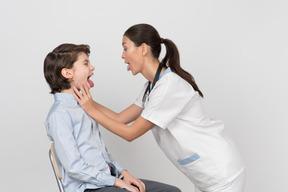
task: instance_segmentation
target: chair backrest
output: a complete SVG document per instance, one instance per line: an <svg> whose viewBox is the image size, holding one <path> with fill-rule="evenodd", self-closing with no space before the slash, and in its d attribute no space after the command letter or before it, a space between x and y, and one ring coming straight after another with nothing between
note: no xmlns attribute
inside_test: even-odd
<svg viewBox="0 0 288 192"><path fill-rule="evenodd" d="M49 157L53 170L55 176L60 192L64 192L64 188L63 186L62 179L58 166L59 168L60 163L57 157L57 156L54 151L54 142L53 144L52 142L51 147L49 150Z"/></svg>

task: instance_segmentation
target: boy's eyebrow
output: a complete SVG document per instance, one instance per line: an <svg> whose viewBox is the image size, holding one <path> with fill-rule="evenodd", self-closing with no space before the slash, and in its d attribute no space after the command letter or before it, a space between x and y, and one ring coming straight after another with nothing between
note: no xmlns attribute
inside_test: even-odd
<svg viewBox="0 0 288 192"><path fill-rule="evenodd" d="M122 45L126 44L126 42L123 42Z"/></svg>
<svg viewBox="0 0 288 192"><path fill-rule="evenodd" d="M89 62L89 59L86 59L82 62L84 63L85 62Z"/></svg>

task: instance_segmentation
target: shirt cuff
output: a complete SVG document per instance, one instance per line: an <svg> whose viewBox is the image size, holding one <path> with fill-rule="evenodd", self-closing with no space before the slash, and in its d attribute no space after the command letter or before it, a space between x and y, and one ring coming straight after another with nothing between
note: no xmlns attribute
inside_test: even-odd
<svg viewBox="0 0 288 192"><path fill-rule="evenodd" d="M106 174L103 174L101 180L101 184L103 187L108 186L113 186L115 182L116 177Z"/></svg>
<svg viewBox="0 0 288 192"><path fill-rule="evenodd" d="M118 173L119 177L121 175L121 171L124 169L118 162L114 162L116 163L114 164Z"/></svg>

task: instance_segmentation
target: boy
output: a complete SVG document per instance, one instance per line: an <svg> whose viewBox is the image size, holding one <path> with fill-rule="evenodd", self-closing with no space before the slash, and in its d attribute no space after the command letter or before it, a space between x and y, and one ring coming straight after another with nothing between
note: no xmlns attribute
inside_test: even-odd
<svg viewBox="0 0 288 192"><path fill-rule="evenodd" d="M90 78L93 74L94 67L90 63L89 59L90 49L88 45L61 44L46 56L44 63L44 75L54 97L55 101L49 112L45 123L48 136L50 140L54 142L55 151L62 165L63 181L65 192L92 192L97 190L97 192L111 191L131 191L135 192L154 191L171 191L180 192L178 188L168 185L152 181L144 180L140 180L134 177L128 172L122 168L120 164L112 158L108 152L102 139L96 122L86 114L73 96L73 87L79 88L81 83L86 82L89 88L93 87L94 85Z"/></svg>

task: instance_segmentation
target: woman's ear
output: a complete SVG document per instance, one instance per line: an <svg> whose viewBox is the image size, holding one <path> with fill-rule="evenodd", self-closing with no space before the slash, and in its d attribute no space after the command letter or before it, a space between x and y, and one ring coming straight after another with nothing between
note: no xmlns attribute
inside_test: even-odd
<svg viewBox="0 0 288 192"><path fill-rule="evenodd" d="M71 70L66 68L63 68L61 71L62 76L68 79L72 79L73 76Z"/></svg>
<svg viewBox="0 0 288 192"><path fill-rule="evenodd" d="M150 45L149 47L146 43L142 43L141 47L142 51L142 56L148 55L147 54L150 50Z"/></svg>

